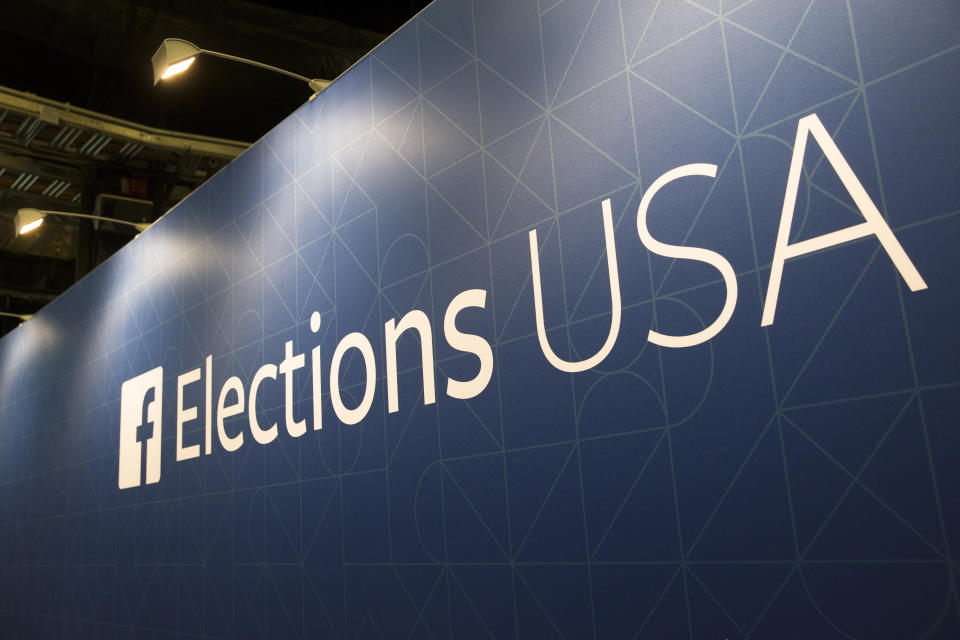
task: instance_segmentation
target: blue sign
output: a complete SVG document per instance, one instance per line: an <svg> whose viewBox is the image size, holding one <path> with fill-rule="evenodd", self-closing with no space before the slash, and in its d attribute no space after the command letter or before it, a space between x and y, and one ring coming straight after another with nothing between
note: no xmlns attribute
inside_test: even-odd
<svg viewBox="0 0 960 640"><path fill-rule="evenodd" d="M0 634L5 637L402 638L960 638L960 457L958 313L960 216L960 5L952 1L610 0L438 0L107 262L0 342Z"/></svg>

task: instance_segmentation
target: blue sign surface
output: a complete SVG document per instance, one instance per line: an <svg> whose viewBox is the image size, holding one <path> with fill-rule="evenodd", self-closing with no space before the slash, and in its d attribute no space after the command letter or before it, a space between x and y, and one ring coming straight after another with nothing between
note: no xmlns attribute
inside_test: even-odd
<svg viewBox="0 0 960 640"><path fill-rule="evenodd" d="M960 638L960 463L958 293L960 289L960 5L953 1L833 0L438 0L106 263L0 342L0 633L3 637L201 638Z"/></svg>

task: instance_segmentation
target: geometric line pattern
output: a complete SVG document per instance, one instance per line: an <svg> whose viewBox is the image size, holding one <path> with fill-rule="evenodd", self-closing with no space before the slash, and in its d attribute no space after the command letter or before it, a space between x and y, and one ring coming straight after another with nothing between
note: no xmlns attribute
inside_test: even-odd
<svg viewBox="0 0 960 640"><path fill-rule="evenodd" d="M956 244L960 234L960 122L956 70L960 64L960 11L954 3L842 0L438 0L112 258L0 343L0 634L5 637L370 638L943 638L960 636L960 451ZM248 384L262 363L280 363L287 341L301 354L319 346L326 377L337 342L353 331L371 340L376 368L373 408L356 426L338 422L324 381L323 428L295 438L284 432L284 384L265 382L253 410L262 425L278 422L281 436L264 447L248 439L240 449L176 463L177 376L212 358L214 393L232 375ZM798 120L815 112L929 287L912 293L873 235L786 262L775 325L760 325ZM161 482L117 491L120 384L159 365L164 373ZM715 163L716 176L667 185L650 206L648 231L661 242L716 251L731 262L740 292L732 320L715 338L694 348L672 349L650 344L647 332L688 335L708 327L724 305L725 283L706 263L652 254L638 241L636 215L643 193L666 171L690 163ZM790 242L801 242L864 222L861 213L819 146L806 149ZM601 348L612 321L600 202L610 199L618 257L622 320L617 342L602 363L582 373L565 374L547 364L537 337L527 233L538 231L546 337L560 359L584 360ZM476 376L476 359L447 345L440 320L453 296L471 287L487 291L486 307L462 312L458 328L482 337L493 347L493 377L482 393L465 401L446 395L446 380ZM399 411L387 412L384 325L416 308L431 318L438 400L425 405L419 338L407 332L398 341ZM366 391L364 362L353 349L342 360L339 383L345 405L358 406ZM312 417L312 379L294 376L293 414ZM202 411L184 426L185 441L203 442ZM185 390L182 406L203 406L203 384ZM242 431L246 413L227 424Z"/></svg>

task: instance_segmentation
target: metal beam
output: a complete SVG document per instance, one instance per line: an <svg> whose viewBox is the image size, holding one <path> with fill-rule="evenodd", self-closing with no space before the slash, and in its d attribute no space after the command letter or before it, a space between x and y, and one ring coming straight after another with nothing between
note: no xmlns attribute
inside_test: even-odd
<svg viewBox="0 0 960 640"><path fill-rule="evenodd" d="M179 152L189 151L196 154L212 156L229 160L237 156L249 147L249 143L161 129L128 121L5 87L0 87L0 109L14 110L45 122L62 126L81 127L127 141L133 141L147 146Z"/></svg>

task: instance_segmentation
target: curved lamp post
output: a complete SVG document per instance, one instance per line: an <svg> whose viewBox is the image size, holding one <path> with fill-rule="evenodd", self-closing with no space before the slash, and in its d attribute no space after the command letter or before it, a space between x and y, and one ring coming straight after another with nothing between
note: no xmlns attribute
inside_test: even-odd
<svg viewBox="0 0 960 640"><path fill-rule="evenodd" d="M45 216L50 215L72 217L103 221L135 227L138 233L147 229L152 223L139 223L101 216L71 212L42 210L34 208L20 208L15 215L14 224L19 236L34 230L42 225Z"/></svg>
<svg viewBox="0 0 960 640"><path fill-rule="evenodd" d="M16 318L22 321L25 321L33 317L33 314L22 314L14 313L10 312L0 311L0 317L11 317Z"/></svg>
<svg viewBox="0 0 960 640"><path fill-rule="evenodd" d="M315 95L327 87L331 81L316 78L311 79L274 66L231 55L203 49L185 40L177 38L168 38L163 41L151 60L153 66L155 86L161 80L169 78L187 70L199 55L204 54L222 58L270 70L306 82Z"/></svg>

